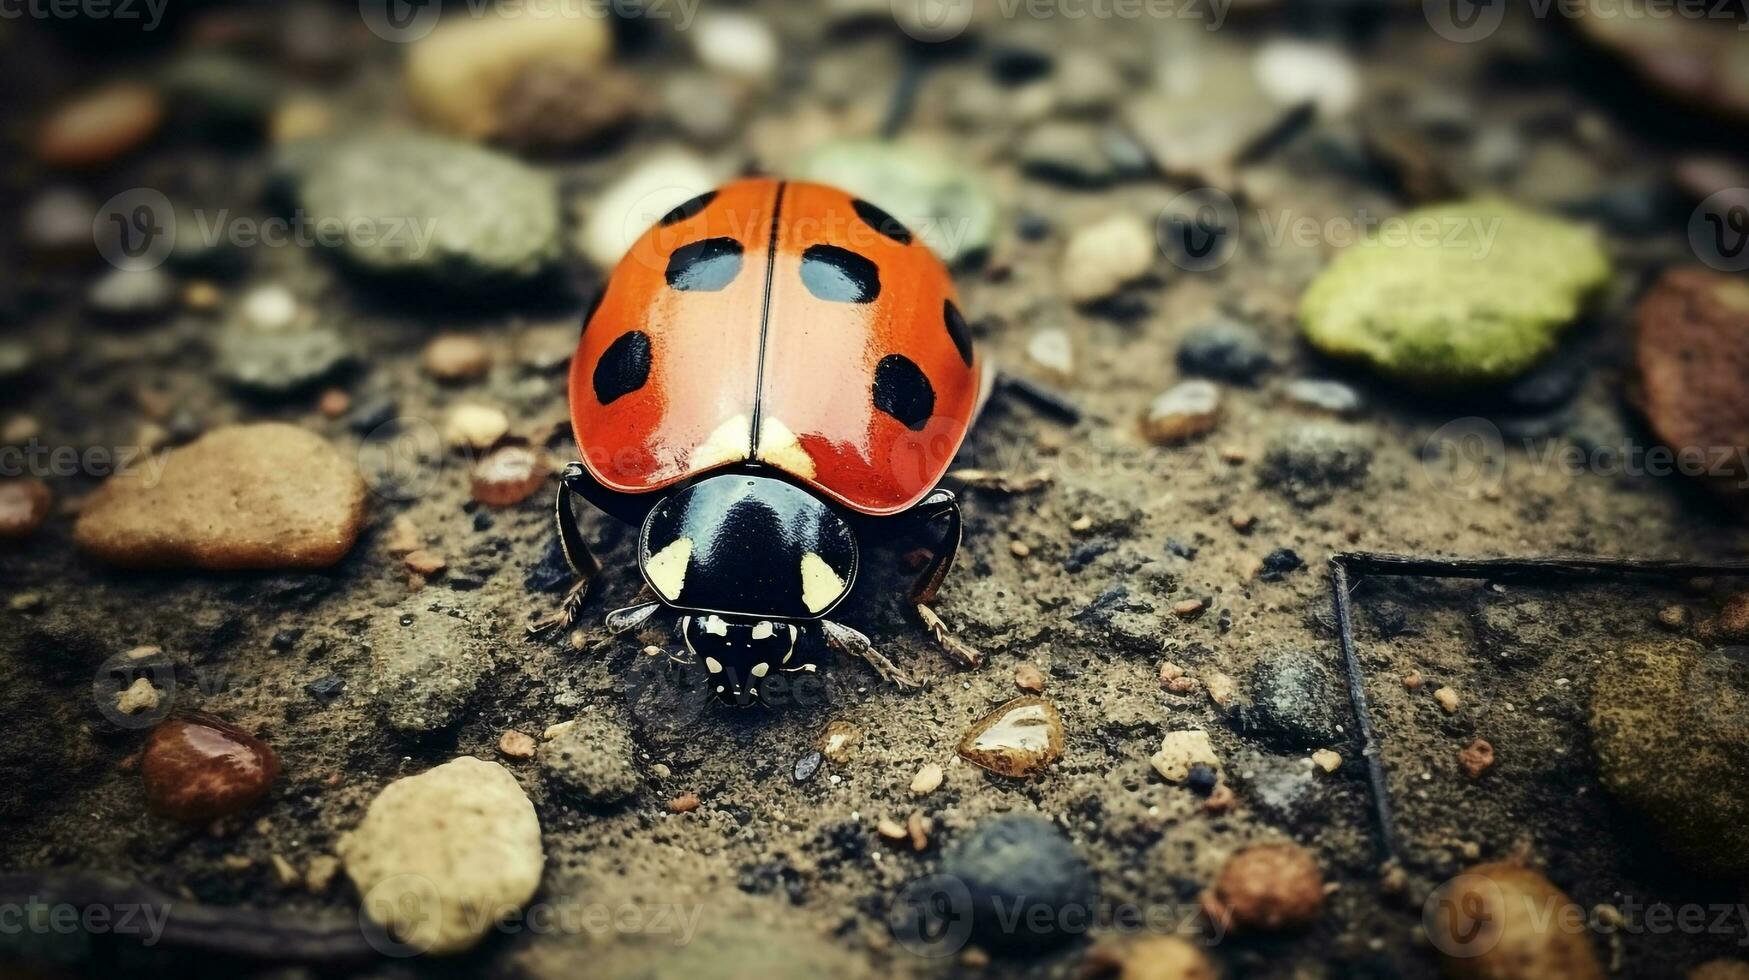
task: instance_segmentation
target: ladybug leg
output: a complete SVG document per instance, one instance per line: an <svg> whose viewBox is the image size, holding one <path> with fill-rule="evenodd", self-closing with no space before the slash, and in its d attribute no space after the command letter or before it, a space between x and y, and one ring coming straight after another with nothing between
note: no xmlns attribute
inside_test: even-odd
<svg viewBox="0 0 1749 980"><path fill-rule="evenodd" d="M571 481L582 478L583 471L581 463L571 462L565 467L560 477L555 504L555 518L562 550L577 578L555 611L543 617L529 627L530 635L538 635L567 629L577 620L590 585L602 568L582 535L573 506Z"/></svg>
<svg viewBox="0 0 1749 980"><path fill-rule="evenodd" d="M866 662L884 679L903 689L915 688L918 683L878 650L866 635L850 627L830 621L821 621L821 631L827 645L838 652L853 656Z"/></svg>
<svg viewBox="0 0 1749 980"><path fill-rule="evenodd" d="M953 635L941 618L929 606L953 565L962 539L963 523L957 500L951 491L937 487L911 511L920 525L927 526L939 521L945 521L946 526L939 544L933 548L931 557L913 584L909 598L925 629L946 654L966 669L975 669L982 664L982 654Z"/></svg>

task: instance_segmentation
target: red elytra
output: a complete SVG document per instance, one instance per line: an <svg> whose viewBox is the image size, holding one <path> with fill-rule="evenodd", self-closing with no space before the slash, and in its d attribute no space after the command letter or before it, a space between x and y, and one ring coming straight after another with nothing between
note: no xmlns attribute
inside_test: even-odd
<svg viewBox="0 0 1749 980"><path fill-rule="evenodd" d="M572 422L584 465L602 487L623 493L644 494L723 467L753 461L770 465L851 510L874 516L896 515L918 503L941 478L959 448L988 386L945 265L885 211L828 186L770 179L739 180L679 206L643 235L618 265L588 320L570 370Z"/></svg>

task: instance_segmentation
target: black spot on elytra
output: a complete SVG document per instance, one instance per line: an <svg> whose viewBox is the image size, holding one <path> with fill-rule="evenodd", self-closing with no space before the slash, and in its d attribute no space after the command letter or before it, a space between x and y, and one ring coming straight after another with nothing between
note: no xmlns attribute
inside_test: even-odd
<svg viewBox="0 0 1749 980"><path fill-rule="evenodd" d="M956 349L968 367L972 364L972 339L969 326L955 304L950 300L945 300L943 314L947 331Z"/></svg>
<svg viewBox="0 0 1749 980"><path fill-rule="evenodd" d="M902 223L888 212L869 202L859 199L853 199L852 206L858 216L867 224L885 236L903 245L910 245L913 240L913 234Z"/></svg>
<svg viewBox="0 0 1749 980"><path fill-rule="evenodd" d="M670 226L697 215L713 201L718 194L714 189L698 195L686 201L670 210L660 219L659 224L664 227Z"/></svg>
<svg viewBox="0 0 1749 980"><path fill-rule="evenodd" d="M603 353L593 372L593 386L597 399L603 406L623 396L642 388L648 380L651 364L651 346L649 336L641 331L630 331L614 340Z"/></svg>
<svg viewBox="0 0 1749 980"><path fill-rule="evenodd" d="M892 354L883 358L877 365L873 387L873 398L876 408L898 420L912 430L921 430L933 415L935 396L932 386L917 364L903 355Z"/></svg>
<svg viewBox="0 0 1749 980"><path fill-rule="evenodd" d="M808 248L803 255L800 273L804 284L811 294L820 299L833 302L871 303L880 293L878 269L872 261L852 251L832 245L816 244Z"/></svg>
<svg viewBox="0 0 1749 980"><path fill-rule="evenodd" d="M705 239L682 246L671 254L665 273L666 282L672 288L682 291L715 291L723 289L732 281L741 269L743 246L735 239L723 237Z"/></svg>

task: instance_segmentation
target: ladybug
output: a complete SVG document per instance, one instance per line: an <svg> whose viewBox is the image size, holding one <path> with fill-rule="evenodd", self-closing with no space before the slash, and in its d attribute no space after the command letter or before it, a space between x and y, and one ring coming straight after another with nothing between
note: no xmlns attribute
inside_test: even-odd
<svg viewBox="0 0 1749 980"><path fill-rule="evenodd" d="M556 507L560 541L578 580L558 613L535 629L570 624L600 567L579 531L575 498L639 528L637 554L645 600L606 616L611 634L636 630L664 608L677 613L683 663L703 666L706 687L729 704L755 704L770 672L816 671L819 645L864 659L883 677L905 687L914 683L860 632L830 618L858 581L862 542L886 542L910 531L934 541L909 593L910 604L937 642L966 668L979 664L977 651L954 638L929 606L954 562L963 526L954 493L937 486L990 392L994 377L976 348L945 265L897 219L875 205L825 185L747 178L693 198L664 215L616 266L587 317L569 376L570 411L581 459L563 468Z"/></svg>

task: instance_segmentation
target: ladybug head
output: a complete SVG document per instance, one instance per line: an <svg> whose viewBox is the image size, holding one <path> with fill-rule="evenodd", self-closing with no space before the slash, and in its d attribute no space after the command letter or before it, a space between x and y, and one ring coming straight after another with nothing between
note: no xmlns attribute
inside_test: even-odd
<svg viewBox="0 0 1749 980"><path fill-rule="evenodd" d="M705 681L710 691L723 702L738 706L747 706L760 702L762 685L775 671L814 670L814 664L799 661L797 651L800 630L794 623L713 614L683 616L680 626L685 646L705 673Z"/></svg>
<svg viewBox="0 0 1749 980"><path fill-rule="evenodd" d="M686 613L680 628L690 654L707 673L708 687L725 700L745 704L757 699L761 680L773 671L812 670L807 657L797 652L797 641L807 623L825 616L851 589L858 566L857 540L849 524L817 496L780 479L743 471L706 478L665 498L648 513L639 538L639 566L648 585L668 605Z"/></svg>

